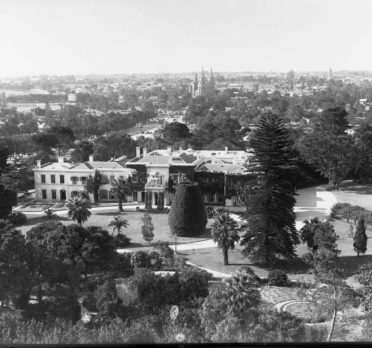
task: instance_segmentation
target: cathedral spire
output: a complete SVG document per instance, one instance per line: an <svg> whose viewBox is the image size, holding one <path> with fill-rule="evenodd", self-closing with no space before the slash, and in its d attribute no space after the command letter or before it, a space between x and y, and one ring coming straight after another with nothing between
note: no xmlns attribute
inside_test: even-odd
<svg viewBox="0 0 372 348"><path fill-rule="evenodd" d="M214 83L214 77L212 69L212 66L210 69L210 82L213 83Z"/></svg>

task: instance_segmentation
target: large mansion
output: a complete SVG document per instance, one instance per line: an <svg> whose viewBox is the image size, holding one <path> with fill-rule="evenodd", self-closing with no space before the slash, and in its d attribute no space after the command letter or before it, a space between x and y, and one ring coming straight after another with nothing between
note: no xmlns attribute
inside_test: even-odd
<svg viewBox="0 0 372 348"><path fill-rule="evenodd" d="M111 201L116 199L111 190L110 180L117 179L127 180L129 176L137 189L128 197L126 201L136 201L152 207L160 204L171 205L177 183L184 180L195 181L199 183L206 204L231 206L240 204L237 191L244 183L253 178L247 167L250 155L247 151L229 151L227 147L224 151L183 149L173 150L170 146L165 150L155 150L148 153L146 148L136 147L136 158L128 160L124 157L119 159L103 162L94 161L92 155L87 162L76 164L67 163L60 157L57 163L50 163L42 165L38 162L37 166L34 170L35 178L36 198L41 201L62 201L70 198L84 190L89 176L94 176L95 171L99 171L103 175L108 178L107 183L99 187L99 201ZM93 194L89 194L92 201L93 201Z"/></svg>

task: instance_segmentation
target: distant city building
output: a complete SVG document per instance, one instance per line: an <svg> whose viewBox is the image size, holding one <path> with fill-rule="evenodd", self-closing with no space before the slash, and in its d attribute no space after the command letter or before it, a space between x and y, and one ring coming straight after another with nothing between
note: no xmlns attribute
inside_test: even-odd
<svg viewBox="0 0 372 348"><path fill-rule="evenodd" d="M68 96L68 103L75 104L76 104L77 100L77 98L76 93L69 93Z"/></svg>
<svg viewBox="0 0 372 348"><path fill-rule="evenodd" d="M211 67L209 79L206 78L203 68L202 69L201 76L200 80L198 80L198 76L199 75L195 74L195 78L193 82L189 84L189 93L193 96L191 97L202 96L211 96L215 94L216 85L212 69Z"/></svg>
<svg viewBox="0 0 372 348"><path fill-rule="evenodd" d="M333 78L333 73L331 68L330 67L327 78L328 80L332 80Z"/></svg>

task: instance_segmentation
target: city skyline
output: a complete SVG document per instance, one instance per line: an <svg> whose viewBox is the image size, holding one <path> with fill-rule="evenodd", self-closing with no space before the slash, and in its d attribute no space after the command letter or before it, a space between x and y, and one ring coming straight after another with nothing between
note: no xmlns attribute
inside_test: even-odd
<svg viewBox="0 0 372 348"><path fill-rule="evenodd" d="M327 71L330 67L334 70L371 70L368 43L368 19L372 3L366 0L349 1L289 0L172 0L106 0L63 0L5 0L1 2L0 21L2 52L0 59L0 76L48 75L121 74L194 72L212 66L215 71L226 72L251 71L267 71L285 72L291 69L298 71Z"/></svg>

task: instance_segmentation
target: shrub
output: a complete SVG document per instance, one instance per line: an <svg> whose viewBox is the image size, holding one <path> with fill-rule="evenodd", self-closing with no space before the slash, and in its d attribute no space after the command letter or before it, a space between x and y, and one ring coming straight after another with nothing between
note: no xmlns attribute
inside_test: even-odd
<svg viewBox="0 0 372 348"><path fill-rule="evenodd" d="M21 212L13 212L6 218L15 226L17 226L25 224L27 222L27 218L26 215Z"/></svg>
<svg viewBox="0 0 372 348"><path fill-rule="evenodd" d="M215 211L214 207L210 206L209 206L205 207L205 209L206 215L208 219L213 219L214 217Z"/></svg>
<svg viewBox="0 0 372 348"><path fill-rule="evenodd" d="M342 218L341 213L343 213L344 210L345 212L345 208L350 208L351 206L350 204L346 203L337 203L333 205L331 209L330 217L334 219L341 218Z"/></svg>
<svg viewBox="0 0 372 348"><path fill-rule="evenodd" d="M281 270L271 270L273 271L269 271L267 279L268 281L268 285L273 286L284 286L288 285L289 282L287 274L283 271Z"/></svg>
<svg viewBox="0 0 372 348"><path fill-rule="evenodd" d="M182 286L183 298L186 301L193 299L200 298L204 298L208 296L208 281L212 279L212 276L208 272L191 267L186 267L181 271L179 275Z"/></svg>
<svg viewBox="0 0 372 348"><path fill-rule="evenodd" d="M137 251L131 256L131 260L130 260L132 267L137 268L149 268L150 266L150 258L148 253L144 251L140 250L138 251Z"/></svg>
<svg viewBox="0 0 372 348"><path fill-rule="evenodd" d="M118 234L114 237L114 241L116 248L121 248L128 247L131 243L131 239L124 234Z"/></svg>
<svg viewBox="0 0 372 348"><path fill-rule="evenodd" d="M205 231L207 220L201 191L199 185L194 182L182 182L178 184L176 192L169 215L169 225L173 234L177 234L179 236L193 236L203 234Z"/></svg>
<svg viewBox="0 0 372 348"><path fill-rule="evenodd" d="M173 260L174 256L174 251L169 246L169 242L165 241L158 241L155 247L155 248L160 254L160 256L168 260Z"/></svg>
<svg viewBox="0 0 372 348"><path fill-rule="evenodd" d="M49 208L48 208L44 210L43 213L46 218L49 219L53 218L55 215L55 211Z"/></svg>

